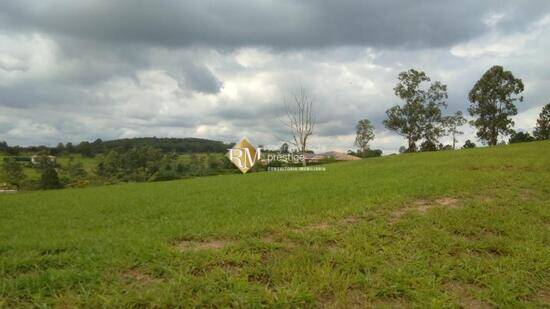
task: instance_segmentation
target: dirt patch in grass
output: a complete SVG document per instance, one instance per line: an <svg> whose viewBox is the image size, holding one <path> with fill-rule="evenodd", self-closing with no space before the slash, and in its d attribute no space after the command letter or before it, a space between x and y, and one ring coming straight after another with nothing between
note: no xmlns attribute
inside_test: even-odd
<svg viewBox="0 0 550 309"><path fill-rule="evenodd" d="M535 294L534 300L546 306L549 306L550 308L550 289L545 289L541 290Z"/></svg>
<svg viewBox="0 0 550 309"><path fill-rule="evenodd" d="M445 284L445 290L449 292L456 297L459 304L462 308L480 309L487 308L493 308L489 304L475 298L471 294L470 290L477 289L477 287L454 281Z"/></svg>
<svg viewBox="0 0 550 309"><path fill-rule="evenodd" d="M396 210L391 214L390 223L396 223L401 217L407 213L411 212L426 213L431 209L439 207L446 208L458 208L461 206L458 199L449 197L442 197L433 201L425 199L419 199L413 202L410 206L406 207Z"/></svg>
<svg viewBox="0 0 550 309"><path fill-rule="evenodd" d="M178 250L184 252L192 251L213 250L220 250L226 247L230 242L226 240L215 239L217 240L210 240L198 241L188 240L180 241L177 245Z"/></svg>
<svg viewBox="0 0 550 309"><path fill-rule="evenodd" d="M289 231L296 233L303 233L313 231L322 231L327 230L332 227L332 225L325 222L321 222L313 224L302 227L294 228L289 229Z"/></svg>
<svg viewBox="0 0 550 309"><path fill-rule="evenodd" d="M534 195L535 197L535 193L533 190L525 188L521 188L523 189L520 189L520 193L519 194L521 199L525 201L533 199Z"/></svg>
<svg viewBox="0 0 550 309"><path fill-rule="evenodd" d="M332 226L325 222L321 222L323 223L319 223L312 225L308 226L308 229L315 230L326 230L330 228Z"/></svg>
<svg viewBox="0 0 550 309"><path fill-rule="evenodd" d="M437 199L436 201L439 205L444 206L450 208L456 208L458 205L459 200L454 198L446 197L442 197L444 198Z"/></svg>
<svg viewBox="0 0 550 309"><path fill-rule="evenodd" d="M260 238L262 242L279 247L282 249L286 250L293 249L298 245L289 238L284 235L277 233L271 233Z"/></svg>
<svg viewBox="0 0 550 309"><path fill-rule="evenodd" d="M360 222L360 219L357 217L346 217L346 218L339 220L338 223L340 225L351 225L356 224Z"/></svg>
<svg viewBox="0 0 550 309"><path fill-rule="evenodd" d="M147 286L160 282L161 280L150 275L137 268L133 268L123 271L120 275L124 281L134 284L137 284L143 286Z"/></svg>

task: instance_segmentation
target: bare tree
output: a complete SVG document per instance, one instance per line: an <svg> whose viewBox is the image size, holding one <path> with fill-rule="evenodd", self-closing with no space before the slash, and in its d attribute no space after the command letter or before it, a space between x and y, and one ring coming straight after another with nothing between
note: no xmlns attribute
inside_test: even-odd
<svg viewBox="0 0 550 309"><path fill-rule="evenodd" d="M302 87L299 92L292 95L291 100L285 99L284 102L285 109L286 111L287 121L283 121L286 127L290 130L291 138L288 142L296 147L301 154L305 155L307 148L307 144L310 137L313 134L316 121L313 112L313 100ZM303 165L306 166L306 162L304 157Z"/></svg>

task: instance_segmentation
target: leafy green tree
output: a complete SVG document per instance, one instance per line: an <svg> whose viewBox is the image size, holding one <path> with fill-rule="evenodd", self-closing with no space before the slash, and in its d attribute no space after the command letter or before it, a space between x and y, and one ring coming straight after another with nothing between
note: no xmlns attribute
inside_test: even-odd
<svg viewBox="0 0 550 309"><path fill-rule="evenodd" d="M123 149L111 150L105 155L99 158L96 170L97 174L112 181L147 181L160 170L163 156L160 150L145 146L140 147L134 147L127 151Z"/></svg>
<svg viewBox="0 0 550 309"><path fill-rule="evenodd" d="M79 181L87 177L87 173L83 166L82 162L78 162L74 160L74 157L70 157L66 168L67 173L71 181Z"/></svg>
<svg viewBox="0 0 550 309"><path fill-rule="evenodd" d="M7 152L9 147L8 146L7 142L5 141L0 141L0 152Z"/></svg>
<svg viewBox="0 0 550 309"><path fill-rule="evenodd" d="M446 129L447 127L447 132L452 138L452 149L455 149L456 144L457 140L457 135L462 135L464 132L458 130L458 128L462 126L466 123L466 119L464 118L462 113L461 111L457 111L454 115L444 117L444 122Z"/></svg>
<svg viewBox="0 0 550 309"><path fill-rule="evenodd" d="M57 172L54 167L48 166L43 171L40 180L40 188L45 190L52 189L57 189L62 188L62 185L59 179Z"/></svg>
<svg viewBox="0 0 550 309"><path fill-rule="evenodd" d="M541 140L545 140L550 139L550 102L543 107L543 108L537 120L537 124L534 130L533 134L536 139Z"/></svg>
<svg viewBox="0 0 550 309"><path fill-rule="evenodd" d="M15 158L8 157L3 159L2 166L2 178L9 184L18 187L20 187L23 181L25 180L26 176L24 173L23 167L17 162Z"/></svg>
<svg viewBox="0 0 550 309"><path fill-rule="evenodd" d="M74 151L74 147L72 143L71 142L67 142L69 143L66 143L65 147L65 151L68 153L73 153Z"/></svg>
<svg viewBox="0 0 550 309"><path fill-rule="evenodd" d="M93 149L92 145L88 142L87 141L83 141L77 146L77 150L82 156L87 157L93 157L94 155Z"/></svg>
<svg viewBox="0 0 550 309"><path fill-rule="evenodd" d="M369 148L369 142L374 139L375 135L374 132L374 128L369 119L363 119L358 122L356 126L356 138L354 144L359 148L361 152L366 152Z"/></svg>
<svg viewBox="0 0 550 309"><path fill-rule="evenodd" d="M207 157L207 161L209 174L215 174L219 172L223 167L223 162L220 157L217 156L213 154L208 154Z"/></svg>
<svg viewBox="0 0 550 309"><path fill-rule="evenodd" d="M60 144L59 142L56 148L56 153L59 154L63 153L65 151L65 147L63 143L60 142Z"/></svg>
<svg viewBox="0 0 550 309"><path fill-rule="evenodd" d="M531 136L528 132L513 132L509 141L510 144L516 143L529 142L530 142L535 140L535 138Z"/></svg>
<svg viewBox="0 0 550 309"><path fill-rule="evenodd" d="M523 101L523 96L515 97L525 89L522 80L516 77L509 71L504 70L503 66L492 66L477 82L469 93L469 100L471 104L468 110L471 116L478 117L470 123L477 128L477 137L489 145L497 145L499 135L508 135L512 133L512 128L514 123L510 117L517 114L517 109L514 103L516 101Z"/></svg>
<svg viewBox="0 0 550 309"><path fill-rule="evenodd" d="M431 151L436 151L438 150L437 145L433 143L433 142L429 140L426 140L421 143L420 151L421 150L422 152Z"/></svg>
<svg viewBox="0 0 550 309"><path fill-rule="evenodd" d="M359 152L358 155L363 158L378 157L382 156L383 152L381 149L367 149L367 150Z"/></svg>
<svg viewBox="0 0 550 309"><path fill-rule="evenodd" d="M469 139L465 141L465 143L462 148L464 149L468 149L475 148L476 146L476 144L471 141Z"/></svg>
<svg viewBox="0 0 550 309"><path fill-rule="evenodd" d="M394 131L406 138L408 142L408 151L416 151L416 142L423 138L431 143L436 144L438 138L442 136L444 132L443 121L441 113L441 108L447 106L445 101L447 98L447 86L438 81L431 83L427 88L423 87L425 83L432 82L425 72L410 69L409 71L401 72L398 77L399 82L394 89L395 94L406 103L402 106L396 105L386 111L387 117L383 124L389 129Z"/></svg>

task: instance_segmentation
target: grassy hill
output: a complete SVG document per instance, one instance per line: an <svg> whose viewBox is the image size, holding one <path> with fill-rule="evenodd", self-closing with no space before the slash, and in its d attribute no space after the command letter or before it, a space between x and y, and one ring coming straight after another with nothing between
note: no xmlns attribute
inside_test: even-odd
<svg viewBox="0 0 550 309"><path fill-rule="evenodd" d="M485 307L541 306L550 302L550 141L470 150L409 154L328 165L326 172L278 172L206 177L170 182L134 184L7 195L0 195L0 307L39 305L74 306L253 306L345 307L354 306Z"/></svg>

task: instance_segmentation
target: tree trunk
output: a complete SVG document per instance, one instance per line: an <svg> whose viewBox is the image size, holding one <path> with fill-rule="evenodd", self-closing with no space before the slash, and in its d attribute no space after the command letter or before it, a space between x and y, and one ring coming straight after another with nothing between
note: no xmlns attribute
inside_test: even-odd
<svg viewBox="0 0 550 309"><path fill-rule="evenodd" d="M497 145L498 139L498 132L496 128L492 128L491 131L491 136L489 144L493 146Z"/></svg>
<svg viewBox="0 0 550 309"><path fill-rule="evenodd" d="M452 145L454 151L455 149L456 141L455 137L455 133L454 131L452 135L453 143L453 147Z"/></svg>
<svg viewBox="0 0 550 309"><path fill-rule="evenodd" d="M414 151L416 151L416 148L415 141L411 140L413 139L408 139L408 150L409 152Z"/></svg>

